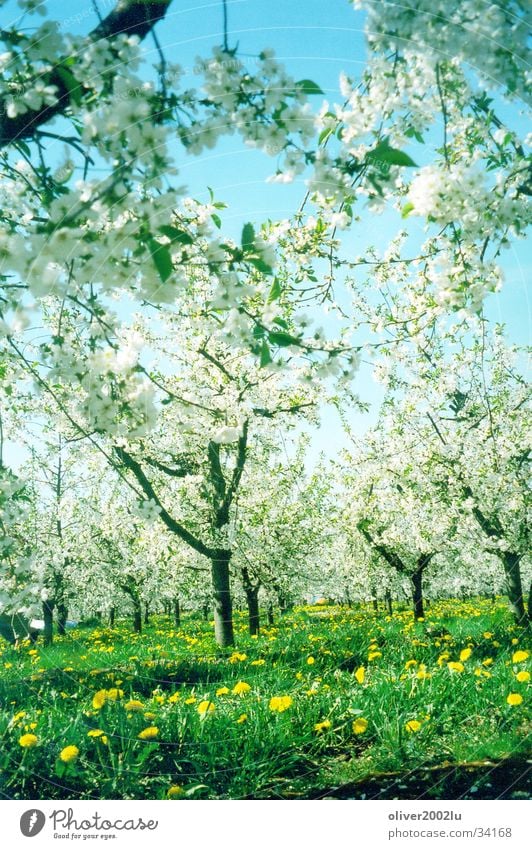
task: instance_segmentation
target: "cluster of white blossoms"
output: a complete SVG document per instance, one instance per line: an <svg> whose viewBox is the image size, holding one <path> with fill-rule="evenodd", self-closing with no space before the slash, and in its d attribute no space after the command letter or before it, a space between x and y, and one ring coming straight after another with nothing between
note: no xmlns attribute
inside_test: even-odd
<svg viewBox="0 0 532 849"><path fill-rule="evenodd" d="M132 513L143 521L147 525L153 524L158 519L162 508L152 499L140 501L136 506L132 508Z"/></svg>
<svg viewBox="0 0 532 849"><path fill-rule="evenodd" d="M404 0L400 3L389 0L353 0L354 7L368 10L366 33L372 47L381 51L412 49L422 53L434 62L457 57L476 71L489 86L500 86L519 97L527 100L530 96L530 83L528 3L524 0L509 0L497 3L484 0L461 0L457 2L446 0Z"/></svg>
<svg viewBox="0 0 532 849"><path fill-rule="evenodd" d="M212 436L212 441L218 444L222 444L227 445L238 441L243 436L243 428L242 424L237 426L224 426L219 428Z"/></svg>

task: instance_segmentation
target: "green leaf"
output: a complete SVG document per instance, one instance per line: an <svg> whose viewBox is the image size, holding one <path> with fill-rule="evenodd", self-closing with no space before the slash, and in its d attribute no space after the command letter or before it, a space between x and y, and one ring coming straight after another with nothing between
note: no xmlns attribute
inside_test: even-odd
<svg viewBox="0 0 532 849"><path fill-rule="evenodd" d="M82 90L80 85L70 70L62 65L58 65L55 72L60 79L67 91L70 100L78 106L82 105Z"/></svg>
<svg viewBox="0 0 532 849"><path fill-rule="evenodd" d="M274 280L268 296L267 302L270 303L276 300L281 296L282 290L281 286L277 277Z"/></svg>
<svg viewBox="0 0 532 849"><path fill-rule="evenodd" d="M296 82L296 86L306 94L309 95L315 95L324 94L323 90L314 82L308 79L304 79Z"/></svg>
<svg viewBox="0 0 532 849"><path fill-rule="evenodd" d="M391 165L396 165L404 167L417 167L416 163L413 161L409 155L400 150L390 147L387 142L383 142L366 155L366 159L373 162L382 162Z"/></svg>
<svg viewBox="0 0 532 849"><path fill-rule="evenodd" d="M262 273L269 275L273 274L273 269L259 257L248 256L246 259L249 263L253 265L256 269Z"/></svg>
<svg viewBox="0 0 532 849"><path fill-rule="evenodd" d="M221 229L222 223L220 216L215 213L213 213L212 215L211 213L211 218L215 225L218 229Z"/></svg>
<svg viewBox="0 0 532 849"><path fill-rule="evenodd" d="M168 247L157 242L153 237L149 237L147 241L154 263L162 282L167 282L173 271L173 267L170 253Z"/></svg>
<svg viewBox="0 0 532 849"><path fill-rule="evenodd" d="M410 202L407 202L402 208L401 213L401 217L404 219L408 217L410 213L414 208L414 204Z"/></svg>
<svg viewBox="0 0 532 849"><path fill-rule="evenodd" d="M272 358L269 346L265 339L263 340L261 345L260 354L260 368L264 367L272 362Z"/></svg>
<svg viewBox="0 0 532 849"><path fill-rule="evenodd" d="M166 236L174 243L179 243L188 245L193 244L193 238L188 233L170 225L162 225L159 229L160 233Z"/></svg>
<svg viewBox="0 0 532 849"><path fill-rule="evenodd" d="M247 251L253 245L255 238L255 233L253 225L250 223L246 223L243 228L242 233L241 240L242 248Z"/></svg>
<svg viewBox="0 0 532 849"><path fill-rule="evenodd" d="M321 144L325 142L334 132L335 131L331 128L325 128L320 134L318 140L318 144Z"/></svg>
<svg viewBox="0 0 532 849"><path fill-rule="evenodd" d="M300 339L288 333L280 331L270 331L268 335L271 343L280 347L286 347L292 345L300 345Z"/></svg>

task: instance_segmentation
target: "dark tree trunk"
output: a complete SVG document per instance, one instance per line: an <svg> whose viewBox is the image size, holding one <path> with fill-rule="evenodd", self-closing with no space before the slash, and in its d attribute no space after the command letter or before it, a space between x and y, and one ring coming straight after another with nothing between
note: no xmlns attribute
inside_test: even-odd
<svg viewBox="0 0 532 849"><path fill-rule="evenodd" d="M260 630L260 616L258 596L259 592L259 587L252 587L246 591L246 596L248 609L248 613L249 635L258 635Z"/></svg>
<svg viewBox="0 0 532 849"><path fill-rule="evenodd" d="M420 619L424 618L423 593L422 583L423 575L423 568L419 568L411 574L412 593L414 617L416 619Z"/></svg>
<svg viewBox="0 0 532 849"><path fill-rule="evenodd" d="M43 634L45 647L53 644L53 622L54 602L49 600L43 602L43 609L44 629Z"/></svg>
<svg viewBox="0 0 532 849"><path fill-rule="evenodd" d="M211 611L209 604L204 604L202 610L203 617L204 621L208 622L210 618L210 609Z"/></svg>
<svg viewBox="0 0 532 849"><path fill-rule="evenodd" d="M504 568L506 583L506 588L510 606L512 613L517 624L522 625L526 625L528 621L527 613L525 609L520 568L520 555L512 552L501 552L500 556L502 560Z"/></svg>
<svg viewBox="0 0 532 849"><path fill-rule="evenodd" d="M109 615L109 626L114 629L116 613L116 609L114 606L110 608Z"/></svg>
<svg viewBox="0 0 532 849"><path fill-rule="evenodd" d="M532 581L531 581L528 598L528 617L530 622L532 622Z"/></svg>
<svg viewBox="0 0 532 849"><path fill-rule="evenodd" d="M267 619L269 627L274 625L274 617L273 604L271 601L268 603L267 612Z"/></svg>
<svg viewBox="0 0 532 849"><path fill-rule="evenodd" d="M135 633L142 633L142 608L140 600L133 599L133 629Z"/></svg>
<svg viewBox="0 0 532 849"><path fill-rule="evenodd" d="M150 612L149 605L146 601L145 605L144 616L144 624L149 624L150 618Z"/></svg>
<svg viewBox="0 0 532 849"><path fill-rule="evenodd" d="M60 603L57 607L57 632L59 636L64 636L66 632L66 624L68 616L68 610L66 604Z"/></svg>
<svg viewBox="0 0 532 849"><path fill-rule="evenodd" d="M179 598L175 597L173 601L173 608L174 624L178 629L181 625L181 618L180 603Z"/></svg>
<svg viewBox="0 0 532 849"><path fill-rule="evenodd" d="M224 647L234 645L234 637L232 611L232 602L230 584L230 561L232 552L224 549L218 549L211 561L211 569L214 603L214 620L215 638L218 645Z"/></svg>
<svg viewBox="0 0 532 849"><path fill-rule="evenodd" d="M241 572L243 586L246 596L248 611L248 624L250 636L258 635L260 630L260 615L258 598L260 586L260 580L254 584L251 579L247 567L242 567Z"/></svg>
<svg viewBox="0 0 532 849"><path fill-rule="evenodd" d="M385 593L385 600L387 608L388 613L389 617L393 615L393 609L391 592L388 588Z"/></svg>
<svg viewBox="0 0 532 849"><path fill-rule="evenodd" d="M378 599L374 596L372 599L373 611L374 609L375 614L378 614L379 607L378 606Z"/></svg>

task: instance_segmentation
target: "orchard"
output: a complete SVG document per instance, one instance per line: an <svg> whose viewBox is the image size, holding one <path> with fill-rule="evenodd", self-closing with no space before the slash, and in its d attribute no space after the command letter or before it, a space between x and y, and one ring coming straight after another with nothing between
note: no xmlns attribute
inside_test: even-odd
<svg viewBox="0 0 532 849"><path fill-rule="evenodd" d="M524 278L532 186L527 111L530 100L529 15L526 1L334 0L331 4L217 3L184 8L178 0L77 1L65 11L56 0L0 0L0 343L0 792L8 799L438 798L526 798L529 793L532 566L530 558L530 398Z"/></svg>

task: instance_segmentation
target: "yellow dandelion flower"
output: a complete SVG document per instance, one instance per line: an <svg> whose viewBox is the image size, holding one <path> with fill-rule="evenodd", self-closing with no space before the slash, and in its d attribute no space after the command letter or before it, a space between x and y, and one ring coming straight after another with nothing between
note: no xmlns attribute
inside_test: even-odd
<svg viewBox="0 0 532 849"><path fill-rule="evenodd" d="M519 650L513 653L512 662L516 664L526 661L529 657L529 653L527 651Z"/></svg>
<svg viewBox="0 0 532 849"><path fill-rule="evenodd" d="M185 700L185 704L189 705L194 704L195 704L197 700L194 696L190 697Z"/></svg>
<svg viewBox="0 0 532 849"><path fill-rule="evenodd" d="M313 656L309 656L308 658L307 656L307 665L312 665L315 663L315 659Z"/></svg>
<svg viewBox="0 0 532 849"><path fill-rule="evenodd" d="M510 693L506 699L507 703L511 706L516 706L520 705L523 701L522 695L515 693Z"/></svg>
<svg viewBox="0 0 532 849"><path fill-rule="evenodd" d="M149 726L141 731L138 735L138 738L142 740L149 740L153 739L157 737L159 733L158 727L154 726Z"/></svg>
<svg viewBox="0 0 532 849"><path fill-rule="evenodd" d="M362 666L355 671L354 676L357 682L362 685L364 683L365 677L365 668L366 667Z"/></svg>
<svg viewBox="0 0 532 849"><path fill-rule="evenodd" d="M421 728L421 724L419 721L415 720L411 720L407 722L406 721L405 727L406 731L410 733L417 733Z"/></svg>
<svg viewBox="0 0 532 849"><path fill-rule="evenodd" d="M215 706L213 702L206 700L200 702L197 708L198 713L202 716L206 716L206 715L215 711Z"/></svg>
<svg viewBox="0 0 532 849"><path fill-rule="evenodd" d="M405 669L408 669L417 665L417 660L413 659L409 659L405 664Z"/></svg>
<svg viewBox="0 0 532 849"><path fill-rule="evenodd" d="M516 674L516 679L521 683L525 683L529 681L530 681L530 672L523 670L517 673Z"/></svg>
<svg viewBox="0 0 532 849"><path fill-rule="evenodd" d="M169 697L168 700L169 703L176 703L180 698L180 693L177 691Z"/></svg>
<svg viewBox="0 0 532 849"><path fill-rule="evenodd" d="M250 665L253 666L261 666L265 664L265 660L263 659L259 659L252 661Z"/></svg>
<svg viewBox="0 0 532 849"><path fill-rule="evenodd" d="M365 733L368 727L369 723L367 719L360 717L353 721L352 725L352 729L354 734L359 735Z"/></svg>
<svg viewBox="0 0 532 849"><path fill-rule="evenodd" d="M248 719L248 715L244 713L242 714L241 714L237 720L236 719L237 724L241 724L245 723Z"/></svg>
<svg viewBox="0 0 532 849"><path fill-rule="evenodd" d="M470 658L472 653L472 649L470 648L464 648L460 653L460 654L459 658L461 662L465 662L466 661Z"/></svg>
<svg viewBox="0 0 532 849"><path fill-rule="evenodd" d="M142 711L144 708L144 706L140 700L133 699L125 703L124 707L127 711L134 712Z"/></svg>
<svg viewBox="0 0 532 849"><path fill-rule="evenodd" d="M382 653L379 651L370 651L368 654L368 661L371 661L382 657Z"/></svg>
<svg viewBox="0 0 532 849"><path fill-rule="evenodd" d="M482 665L486 667L493 664L493 659L491 658L486 658L486 659L482 661Z"/></svg>
<svg viewBox="0 0 532 849"><path fill-rule="evenodd" d="M216 691L216 696L221 696L229 694L230 691L228 687L224 686L219 688Z"/></svg>
<svg viewBox="0 0 532 849"><path fill-rule="evenodd" d="M151 721L151 720L155 719L156 714L154 712L150 712L148 711L143 713L144 718Z"/></svg>
<svg viewBox="0 0 532 849"><path fill-rule="evenodd" d="M87 736L94 738L98 738L99 737L104 736L105 732L103 730L99 729L92 729L88 731Z"/></svg>
<svg viewBox="0 0 532 849"><path fill-rule="evenodd" d="M464 671L464 667L462 663L458 662L450 662L447 664L450 671L453 672L460 673Z"/></svg>
<svg viewBox="0 0 532 849"><path fill-rule="evenodd" d="M92 705L94 709L98 710L103 707L107 700L107 691L104 689L97 691L93 697L92 701Z"/></svg>
<svg viewBox="0 0 532 849"><path fill-rule="evenodd" d="M184 792L183 788L178 785L172 785L167 792L167 798L172 799L178 798L182 796Z"/></svg>
<svg viewBox="0 0 532 849"><path fill-rule="evenodd" d="M285 711L291 707L293 703L293 699L289 696L277 696L271 698L269 702L269 710L273 712L278 712L280 713Z"/></svg>
<svg viewBox="0 0 532 849"><path fill-rule="evenodd" d="M69 745L62 749L59 755L60 760L65 763L69 763L73 762L78 758L79 754L79 748L74 745Z"/></svg>
<svg viewBox="0 0 532 849"><path fill-rule="evenodd" d="M488 631L483 633L483 637L486 639L490 639L493 637L493 633Z"/></svg>
<svg viewBox="0 0 532 849"><path fill-rule="evenodd" d="M331 721L327 719L324 720L315 724L314 729L316 732L320 733L325 730L329 729L331 726Z"/></svg>
<svg viewBox="0 0 532 849"><path fill-rule="evenodd" d="M38 737L33 734L29 733L22 735L19 739L19 745L23 748L31 748L37 745L38 741Z"/></svg>
<svg viewBox="0 0 532 849"><path fill-rule="evenodd" d="M250 691L251 687L247 682L239 681L233 688L232 693L236 695L242 695Z"/></svg>

